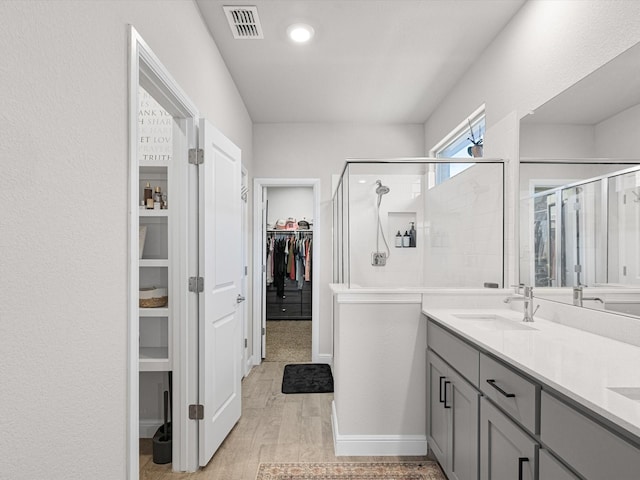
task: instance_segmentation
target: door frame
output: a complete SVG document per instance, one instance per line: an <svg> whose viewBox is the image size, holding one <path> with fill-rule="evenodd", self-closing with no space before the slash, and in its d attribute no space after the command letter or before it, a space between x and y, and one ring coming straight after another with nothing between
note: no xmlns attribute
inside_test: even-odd
<svg viewBox="0 0 640 480"><path fill-rule="evenodd" d="M242 349L241 376L244 378L250 371L252 364L251 345L244 346L245 339L248 344L249 334L252 330L250 322L249 273L249 192L249 173L245 166L241 166L241 235L242 239L241 241L242 261L243 269L241 283L241 294L246 297L246 301L241 304L243 318L242 321Z"/></svg>
<svg viewBox="0 0 640 480"><path fill-rule="evenodd" d="M320 249L322 234L320 218L320 179L316 178L254 178L253 207L253 291L252 295L253 307L253 365L259 365L262 361L262 326L265 313L265 282L266 268L262 262L263 250L266 240L266 230L262 222L263 203L262 205L263 189L271 187L311 187L313 191L313 234L312 259L315 266L312 270L312 362L321 363L319 352L319 297L320 271L318 267L321 263Z"/></svg>
<svg viewBox="0 0 640 480"><path fill-rule="evenodd" d="M129 190L128 260L127 337L127 381L126 470L128 479L137 480L139 476L139 324L138 297L139 293L138 250L138 202L139 190L138 147L138 132L139 86L142 81L146 90L172 115L178 128L174 128L174 133L181 131L182 135L174 135L173 161L183 163L185 167L180 176L180 183L192 181L192 173L187 171L188 161L188 149L196 147L196 132L194 126L198 119L198 110L133 26L129 24L128 122ZM173 406L173 470L178 471L194 471L193 458L197 459L197 425L183 420L188 419L188 404L193 402L193 389L188 374L194 367L191 358L193 350L191 329L187 323L174 321L172 325L172 369L174 373ZM177 230L175 254L182 274L188 269L188 252L192 239L187 236L188 229L181 223ZM173 295L175 317L192 314L194 298L187 297L186 287L182 293ZM186 206L189 202L186 192L190 190L186 187L182 204Z"/></svg>

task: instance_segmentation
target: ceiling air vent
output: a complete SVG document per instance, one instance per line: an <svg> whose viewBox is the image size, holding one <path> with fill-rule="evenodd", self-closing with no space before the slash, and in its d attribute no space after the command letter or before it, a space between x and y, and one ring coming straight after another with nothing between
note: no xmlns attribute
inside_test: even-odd
<svg viewBox="0 0 640 480"><path fill-rule="evenodd" d="M260 23L256 6L223 6L225 13L233 35L234 39L263 39L263 35L262 28Z"/></svg>

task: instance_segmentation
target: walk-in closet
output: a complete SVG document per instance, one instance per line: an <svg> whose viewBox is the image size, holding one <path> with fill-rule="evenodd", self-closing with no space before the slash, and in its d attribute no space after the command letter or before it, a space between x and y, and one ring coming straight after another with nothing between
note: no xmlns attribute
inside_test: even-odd
<svg viewBox="0 0 640 480"><path fill-rule="evenodd" d="M311 362L312 328L312 310L313 230L313 218L314 204L313 187L267 187L265 194L265 238L264 253L266 272L263 288L266 322L266 337L264 357L266 361Z"/></svg>

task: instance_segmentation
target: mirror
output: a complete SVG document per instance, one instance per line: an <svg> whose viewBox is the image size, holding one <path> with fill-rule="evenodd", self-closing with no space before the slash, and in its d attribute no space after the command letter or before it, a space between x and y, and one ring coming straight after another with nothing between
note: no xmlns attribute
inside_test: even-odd
<svg viewBox="0 0 640 480"><path fill-rule="evenodd" d="M572 286L583 286L583 307L608 310L640 316L640 186L640 146L636 145L640 135L640 44L637 44L520 120L519 234L519 283L536 286L536 297L575 304Z"/></svg>

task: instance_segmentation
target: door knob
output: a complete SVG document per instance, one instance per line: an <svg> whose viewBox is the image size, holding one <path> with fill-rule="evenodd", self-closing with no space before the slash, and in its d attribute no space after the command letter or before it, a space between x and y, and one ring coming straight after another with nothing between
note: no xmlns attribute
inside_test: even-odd
<svg viewBox="0 0 640 480"><path fill-rule="evenodd" d="M237 299L237 303L241 303L247 299L243 296L239 294L238 293Z"/></svg>

